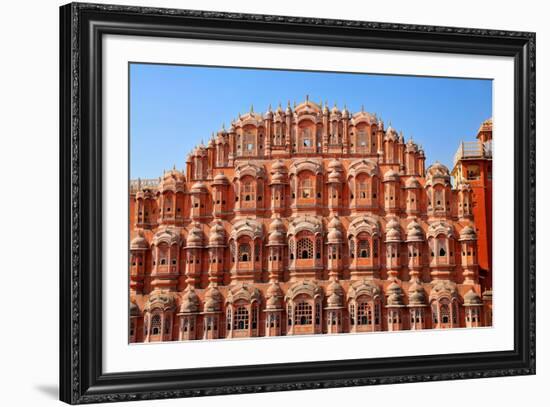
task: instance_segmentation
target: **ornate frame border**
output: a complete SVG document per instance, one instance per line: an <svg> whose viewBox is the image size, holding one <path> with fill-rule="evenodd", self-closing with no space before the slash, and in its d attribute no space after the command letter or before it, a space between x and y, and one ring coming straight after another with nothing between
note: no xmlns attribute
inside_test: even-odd
<svg viewBox="0 0 550 407"><path fill-rule="evenodd" d="M535 374L535 33L496 30L264 15L77 3L60 7L60 349L60 400L73 404L322 388ZM400 50L512 56L515 61L515 177L514 181L515 209L514 319L515 347L514 351L297 363L103 374L101 367L101 46L101 36L106 33L171 37L176 37Z"/></svg>

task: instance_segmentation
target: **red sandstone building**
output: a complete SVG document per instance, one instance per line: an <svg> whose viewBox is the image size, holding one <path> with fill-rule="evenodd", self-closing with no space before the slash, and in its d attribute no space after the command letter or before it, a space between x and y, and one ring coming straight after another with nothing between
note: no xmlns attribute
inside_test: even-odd
<svg viewBox="0 0 550 407"><path fill-rule="evenodd" d="M366 111L352 113L306 101L298 106L259 114L251 111L217 133L206 145L197 146L187 159L185 174L174 169L155 180L131 180L130 200L130 342L178 341L182 340L488 326L492 324L491 215L491 159L492 121L483 122L476 142L462 143L455 157L452 180L448 168L437 162L425 170L424 150Z"/></svg>

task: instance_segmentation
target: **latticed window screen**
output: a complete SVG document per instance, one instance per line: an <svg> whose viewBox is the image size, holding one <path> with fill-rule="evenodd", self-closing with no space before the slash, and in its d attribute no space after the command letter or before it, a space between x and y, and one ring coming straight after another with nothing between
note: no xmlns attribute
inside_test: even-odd
<svg viewBox="0 0 550 407"><path fill-rule="evenodd" d="M252 152L254 149L255 140L254 139L254 134L248 133L244 135L244 146L245 152L252 153Z"/></svg>
<svg viewBox="0 0 550 407"><path fill-rule="evenodd" d="M239 252L238 250L239 261L243 262L247 262L250 261L251 255L251 249L249 244L248 243L244 243L239 245Z"/></svg>
<svg viewBox="0 0 550 407"><path fill-rule="evenodd" d="M441 323L445 324L450 322L450 312L449 305L445 303L444 303L440 305L440 315Z"/></svg>
<svg viewBox="0 0 550 407"><path fill-rule="evenodd" d="M302 198L312 198L313 196L313 184L311 179L310 178L306 178L302 180L301 180L299 185L300 189L299 193Z"/></svg>
<svg viewBox="0 0 550 407"><path fill-rule="evenodd" d="M358 132L357 141L357 145L360 147L364 148L368 146L367 134L364 130Z"/></svg>
<svg viewBox="0 0 550 407"><path fill-rule="evenodd" d="M355 243L353 239L349 239L349 249L350 257L353 258L355 257Z"/></svg>
<svg viewBox="0 0 550 407"><path fill-rule="evenodd" d="M152 335L156 335L160 334L161 330L161 319L160 315L156 314L152 316L151 323L151 333Z"/></svg>
<svg viewBox="0 0 550 407"><path fill-rule="evenodd" d="M369 258L370 256L370 246L369 241L365 239L366 240L361 240L359 243L359 257L364 258Z"/></svg>
<svg viewBox="0 0 550 407"><path fill-rule="evenodd" d="M361 199L366 199L368 196L368 185L366 181L367 180L362 180L360 181L359 181L357 186L358 188L358 198Z"/></svg>
<svg viewBox="0 0 550 407"><path fill-rule="evenodd" d="M313 257L313 242L308 238L303 238L299 240L298 241L297 245L298 253L298 258L301 259L312 259Z"/></svg>
<svg viewBox="0 0 550 407"><path fill-rule="evenodd" d="M296 304L294 311L294 325L310 325L312 322L312 307L308 302L302 301Z"/></svg>
<svg viewBox="0 0 550 407"><path fill-rule="evenodd" d="M248 329L249 327L249 314L248 310L245 306L241 306L236 309L234 319L234 323L233 327L235 330L239 330Z"/></svg>
<svg viewBox="0 0 550 407"><path fill-rule="evenodd" d="M290 260L292 260L294 259L295 247L295 243L294 238L291 238L289 242L289 256Z"/></svg>
<svg viewBox="0 0 550 407"><path fill-rule="evenodd" d="M313 146L313 142L310 129L304 129L301 136L302 138L302 143L303 147L311 147Z"/></svg>
<svg viewBox="0 0 550 407"><path fill-rule="evenodd" d="M242 191L241 196L241 200L246 201L254 201L254 197L255 191L254 185L252 181L248 181L243 183L241 191Z"/></svg>
<svg viewBox="0 0 550 407"><path fill-rule="evenodd" d="M359 303L357 309L357 325L369 325L371 320L372 320L372 312L371 305L367 302L364 301Z"/></svg>

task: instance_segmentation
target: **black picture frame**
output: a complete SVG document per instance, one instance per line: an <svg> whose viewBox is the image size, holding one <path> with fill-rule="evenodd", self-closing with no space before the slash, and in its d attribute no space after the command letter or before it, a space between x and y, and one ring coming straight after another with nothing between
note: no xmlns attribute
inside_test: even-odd
<svg viewBox="0 0 550 407"><path fill-rule="evenodd" d="M72 404L306 389L535 374L535 33L495 30L262 15L77 3L60 7L60 400ZM293 363L154 371L129 372L112 374L102 373L102 250L102 140L101 136L102 66L102 36L107 34L310 45L482 55L507 56L514 58L514 208L515 246L514 283L514 350L507 351Z"/></svg>

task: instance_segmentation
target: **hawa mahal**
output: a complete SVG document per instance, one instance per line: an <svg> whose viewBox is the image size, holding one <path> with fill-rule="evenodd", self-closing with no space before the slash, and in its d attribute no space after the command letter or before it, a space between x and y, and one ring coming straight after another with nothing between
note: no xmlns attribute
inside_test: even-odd
<svg viewBox="0 0 550 407"><path fill-rule="evenodd" d="M437 162L426 169L423 148L363 109L355 113L306 100L301 104L260 113L249 111L212 136L207 145L199 144L187 158L185 172L174 169L153 180L130 181L129 342L152 342L310 334L327 334L488 326L492 325L492 283L491 256L492 232L492 120L482 122L475 141L460 143L452 170Z"/></svg>

